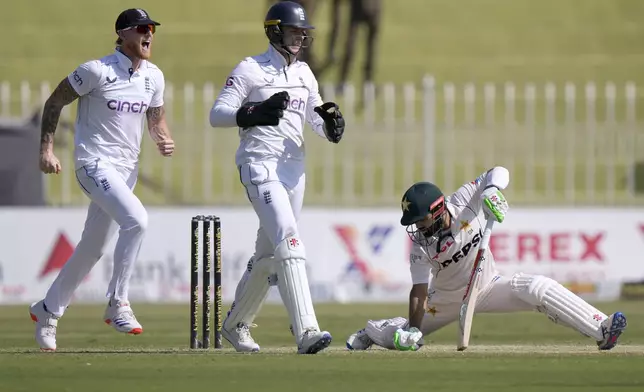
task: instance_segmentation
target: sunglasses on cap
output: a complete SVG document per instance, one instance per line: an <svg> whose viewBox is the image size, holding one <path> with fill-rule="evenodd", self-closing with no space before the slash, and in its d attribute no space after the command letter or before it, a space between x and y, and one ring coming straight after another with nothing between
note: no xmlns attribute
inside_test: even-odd
<svg viewBox="0 0 644 392"><path fill-rule="evenodd" d="M125 28L120 31L122 31L134 29L136 29L137 32L141 34L147 34L150 30L152 34L154 34L156 30L156 26L152 24L149 25L138 25Z"/></svg>

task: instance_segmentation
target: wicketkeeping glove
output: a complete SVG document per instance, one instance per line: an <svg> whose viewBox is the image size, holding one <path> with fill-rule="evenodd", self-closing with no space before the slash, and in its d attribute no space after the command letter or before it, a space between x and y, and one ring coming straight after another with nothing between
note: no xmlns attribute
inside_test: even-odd
<svg viewBox="0 0 644 392"><path fill-rule="evenodd" d="M421 331L417 328L413 327L407 330L401 329L402 328L397 329L394 335L394 345L397 350L404 351L417 351L423 345L418 343L422 341L423 335Z"/></svg>
<svg viewBox="0 0 644 392"><path fill-rule="evenodd" d="M486 189L482 192L483 210L486 219L493 219L500 223L503 222L509 208L509 206L504 196L498 188L493 186Z"/></svg>
<svg viewBox="0 0 644 392"><path fill-rule="evenodd" d="M333 102L327 102L320 106L313 109L324 121L324 129L325 135L330 142L338 144L344 134L345 122L343 116L339 109L338 105Z"/></svg>
<svg viewBox="0 0 644 392"><path fill-rule="evenodd" d="M273 95L262 102L247 102L237 111L236 118L237 125L242 128L247 128L257 126L275 126L279 124L279 120L283 117L284 111L288 108L288 103L290 98L288 92L283 91Z"/></svg>

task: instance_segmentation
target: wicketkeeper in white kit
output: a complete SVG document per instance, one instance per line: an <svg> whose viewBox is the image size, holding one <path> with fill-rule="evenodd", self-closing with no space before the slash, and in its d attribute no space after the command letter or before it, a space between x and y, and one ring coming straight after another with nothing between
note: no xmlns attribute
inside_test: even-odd
<svg viewBox="0 0 644 392"><path fill-rule="evenodd" d="M40 156L40 168L45 173L59 173L62 168L53 151L53 140L61 110L78 98L78 107L75 128L75 176L80 187L91 201L81 239L74 252L50 287L44 299L31 305L30 310L31 317L36 323L36 340L42 350L56 350L56 333L58 321L70 303L75 290L105 252L105 247L118 228L119 232L114 252L113 274L107 290L108 303L103 320L121 333L142 334L143 328L134 315L128 299L129 283L147 226L148 216L144 207L133 191L138 177L138 163L144 123L146 117L149 132L162 156L172 156L174 144L166 123L163 98L165 83L162 71L149 61L153 37L157 24L143 9L129 9L122 12L116 20L117 48L113 53L100 59L83 63L60 82L45 104L43 111Z"/></svg>
<svg viewBox="0 0 644 392"><path fill-rule="evenodd" d="M428 182L419 182L410 187L403 196L401 225L405 226L413 244L409 259L413 287L410 293L408 318L400 317L382 320L369 320L366 325L348 338L346 345L350 350L367 350L374 344L388 349L416 351L424 344L423 337L459 319L460 307L486 223L486 218L502 223L508 210L507 201L501 192L509 183L509 171L502 167L494 167L446 198L437 186ZM595 340L600 350L610 350L616 345L620 335L627 325L626 318L620 311L608 316L586 302L554 280L544 276L517 273L509 277L498 275L492 253L487 249L481 275L482 287L476 303L475 312L502 313L535 310L544 314L555 323L568 326Z"/></svg>
<svg viewBox="0 0 644 392"><path fill-rule="evenodd" d="M314 354L329 346L332 338L329 332L320 330L312 302L305 265L306 253L299 234L297 223L302 206L305 187L305 155L303 129L306 120L318 135L336 144L341 140L344 130L344 120L338 106L333 102L323 103L318 90L318 82L307 64L297 60L297 55L312 42L312 37L307 33L312 28L303 7L296 3L283 0L269 9L264 22L265 33L269 40L268 50L262 54L244 59L230 74L210 113L210 122L213 127L239 127L240 145L236 154L236 164L248 197L259 219L260 226L257 235L255 251L237 287L234 302L223 325L222 335L240 352L259 351L259 346L251 337L249 329L267 296L270 285L276 284L288 312L299 353Z"/></svg>

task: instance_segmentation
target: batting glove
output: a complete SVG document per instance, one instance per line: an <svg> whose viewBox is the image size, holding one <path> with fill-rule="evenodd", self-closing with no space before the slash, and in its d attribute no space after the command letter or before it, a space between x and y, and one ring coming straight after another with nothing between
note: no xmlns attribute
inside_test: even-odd
<svg viewBox="0 0 644 392"><path fill-rule="evenodd" d="M422 341L423 335L421 331L417 327L412 327L407 330L397 329L394 335L394 345L396 350L403 351L415 351L419 350L422 345L417 344Z"/></svg>
<svg viewBox="0 0 644 392"><path fill-rule="evenodd" d="M483 207L483 211L486 219L493 219L500 223L505 219L509 206L504 196L498 188L492 186L485 189L482 194Z"/></svg>

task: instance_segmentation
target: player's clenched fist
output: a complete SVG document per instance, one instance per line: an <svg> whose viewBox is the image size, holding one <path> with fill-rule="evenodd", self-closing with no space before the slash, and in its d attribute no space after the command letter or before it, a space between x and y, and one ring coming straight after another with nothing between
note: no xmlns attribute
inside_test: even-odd
<svg viewBox="0 0 644 392"><path fill-rule="evenodd" d="M175 147L175 142L171 139L165 139L167 140L162 140L157 142L157 146L159 151L162 155L167 157L172 155L174 151Z"/></svg>
<svg viewBox="0 0 644 392"><path fill-rule="evenodd" d="M283 91L273 95L262 102L246 102L237 112L236 117L237 125L242 128L247 128L255 126L277 126L284 113L288 106L288 103L290 98L288 92Z"/></svg>
<svg viewBox="0 0 644 392"><path fill-rule="evenodd" d="M341 139L344 133L345 123L343 116L339 109L338 105L333 102L327 102L320 106L313 109L324 121L324 131L327 138L330 142L337 144Z"/></svg>
<svg viewBox="0 0 644 392"><path fill-rule="evenodd" d="M43 173L48 174L54 173L58 174L61 170L61 166L60 162L56 156L51 152L41 152L40 155L40 164L39 162L40 169Z"/></svg>

